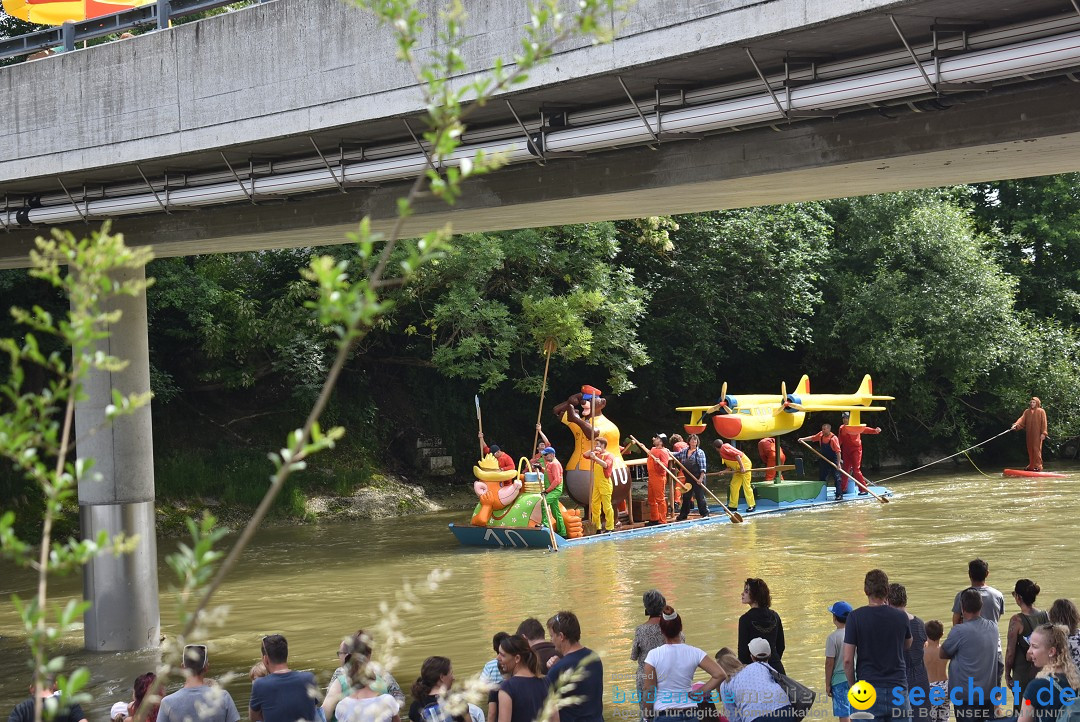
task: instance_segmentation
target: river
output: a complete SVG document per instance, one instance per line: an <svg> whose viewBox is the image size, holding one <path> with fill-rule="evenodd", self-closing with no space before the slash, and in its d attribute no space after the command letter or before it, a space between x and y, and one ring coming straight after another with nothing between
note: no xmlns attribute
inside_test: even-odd
<svg viewBox="0 0 1080 722"><path fill-rule="evenodd" d="M1016 609L1009 594L1016 579L1027 576L1043 586L1037 606L1047 608L1056 597L1080 598L1074 518L1080 497L1075 479L1025 480L987 477L961 467L959 471L906 477L890 484L896 495L888 505L870 501L754 518L741 525L715 525L640 538L569 547L559 552L461 549L445 526L468 517L461 511L387 520L268 528L261 532L216 600L230 609L226 623L209 638L211 674L240 673L228 686L245 718L248 695L247 669L258 660L260 636L280 632L290 640L290 666L314 671L324 683L337 664L335 653L342 636L376 623L380 602L392 600L405 581L419 582L435 567L453 574L434 594L424 594L418 611L403 617L402 630L411 640L399 650L395 675L407 693L424 657L435 654L451 657L458 677L477 672L492 655L490 637L501 628L511 632L528 615L544 620L559 609L573 609L581 619L584 644L602 653L608 678L607 707L615 710L613 687L634 674L628 653L635 626L644 621L641 594L658 587L683 616L687 641L710 652L736 643L742 581L749 576L765 578L784 623L787 646L784 661L789 674L818 690L821 714L829 714L822 688L825 638L834 629L826 606L839 599L861 606L863 573L877 566L908 587L910 612L948 623L954 593L967 586L966 562L978 555L990 563L990 584L1005 592L1007 609L1001 623L1003 640L1008 618ZM8 599L13 592L28 598L35 587L29 574L0 561L0 709L5 715L25 694L28 677L19 621ZM88 654L81 651L81 630L65 641L71 662L91 666L93 703L87 707L91 722L103 721L112 702L129 699L133 677L154 667L153 653ZM160 563L163 633L176 631L170 568ZM59 579L51 587L58 598L82 593L79 579ZM175 548L175 541L161 540L162 555Z"/></svg>

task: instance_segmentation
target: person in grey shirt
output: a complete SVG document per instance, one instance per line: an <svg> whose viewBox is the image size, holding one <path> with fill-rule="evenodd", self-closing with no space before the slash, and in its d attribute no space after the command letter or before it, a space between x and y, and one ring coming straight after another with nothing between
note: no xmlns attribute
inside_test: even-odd
<svg viewBox="0 0 1080 722"><path fill-rule="evenodd" d="M994 717L995 705L991 698L991 690L997 686L997 654L1000 644L1000 637L997 625L981 615L984 600L977 589L966 589L960 596L963 623L953 627L948 637L941 646L940 657L950 660L948 672L950 701L954 703L954 712L957 722L969 722L977 720L988 720Z"/></svg>
<svg viewBox="0 0 1080 722"><path fill-rule="evenodd" d="M228 692L215 685L208 685L205 678L209 668L207 650L205 645L189 645L184 648L182 665L188 675L182 688L172 694L166 696L161 700L158 716L159 722L239 722L240 718L236 705Z"/></svg>
<svg viewBox="0 0 1080 722"><path fill-rule="evenodd" d="M968 574L971 585L969 588L977 590L981 596L983 601L981 616L996 625L1004 612L1004 596L1000 591L985 583L989 573L989 566L987 562L979 558L969 561L968 568ZM960 601L961 592L956 594L952 610L954 625L962 624L963 620ZM1004 669L1004 659L999 641L997 652L997 684L1000 684Z"/></svg>

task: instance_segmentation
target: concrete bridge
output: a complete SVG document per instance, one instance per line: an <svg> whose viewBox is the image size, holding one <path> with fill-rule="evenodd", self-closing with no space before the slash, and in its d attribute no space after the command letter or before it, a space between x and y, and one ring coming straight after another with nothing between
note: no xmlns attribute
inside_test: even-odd
<svg viewBox="0 0 1080 722"><path fill-rule="evenodd" d="M458 231L489 230L718 209L1080 170L1080 76L1080 5L1074 0L638 0L626 17L611 18L618 39L607 47L571 40L523 86L474 113L465 149L502 149L513 162L498 173L470 181L465 198L451 211L436 201L422 201L407 233L450 220ZM411 133L420 131L421 98L408 72L393 60L393 41L370 17L335 0L277 0L206 21L0 70L0 203L0 266L19 266L40 228L112 218L131 243L152 243L160 256L338 243L366 212L385 225L407 180L427 162ZM102 489L79 493L87 527L153 530L152 457L149 410L78 447L110 472ZM85 633L92 650L145 646L156 642L156 590L134 606L101 596L108 585L130 598L125 582L152 577L153 553L142 559L98 563L87 575L87 594L99 602ZM473 2L466 63L481 72L512 53L528 16L521 0ZM147 389L145 306L136 302L112 336L111 351L136 360L121 378L103 380L79 413L82 426L96 425L111 386ZM423 39L431 47L438 27L433 19ZM424 5L435 19L437 2Z"/></svg>

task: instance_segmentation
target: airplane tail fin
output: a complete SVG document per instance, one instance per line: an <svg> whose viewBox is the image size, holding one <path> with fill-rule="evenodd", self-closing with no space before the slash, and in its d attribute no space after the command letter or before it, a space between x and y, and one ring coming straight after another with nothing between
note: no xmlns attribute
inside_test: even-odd
<svg viewBox="0 0 1080 722"><path fill-rule="evenodd" d="M810 381L808 375L804 374L800 379L796 387L795 394L799 395L804 394L810 394ZM870 379L868 375L866 379Z"/></svg>
<svg viewBox="0 0 1080 722"><path fill-rule="evenodd" d="M895 397L883 395L874 395L873 390L873 383L870 374L865 374L863 378L860 386L855 395L863 404L869 405L876 400L894 400Z"/></svg>

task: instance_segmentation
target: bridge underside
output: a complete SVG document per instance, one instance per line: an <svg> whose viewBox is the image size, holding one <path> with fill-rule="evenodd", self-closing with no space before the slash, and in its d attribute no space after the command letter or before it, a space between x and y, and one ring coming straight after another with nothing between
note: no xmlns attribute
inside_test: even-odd
<svg viewBox="0 0 1080 722"><path fill-rule="evenodd" d="M517 165L470 181L464 198L451 210L435 198L421 199L415 216L405 226L411 236L450 220L456 232L487 231L775 204L1080 170L1080 83L1058 78L894 108L710 136L700 141L664 142L655 149L643 146L590 154L581 158L553 160L544 167ZM300 197L272 204L246 204L116 220L114 228L125 233L130 244L152 244L160 257L341 243L363 215L371 212L376 227L385 230L393 219L395 200L407 186L392 184L373 189ZM7 236L0 267L21 266L37 231L15 231Z"/></svg>

